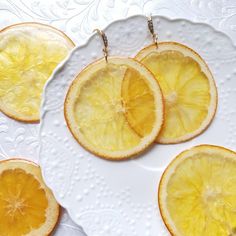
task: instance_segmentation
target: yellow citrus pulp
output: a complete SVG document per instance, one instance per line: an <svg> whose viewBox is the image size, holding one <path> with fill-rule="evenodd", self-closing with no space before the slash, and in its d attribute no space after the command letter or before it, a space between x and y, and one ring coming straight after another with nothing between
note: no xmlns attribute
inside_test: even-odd
<svg viewBox="0 0 236 236"><path fill-rule="evenodd" d="M157 82L151 73L140 63L130 58L120 58L110 57L107 64L103 59L93 63L86 67L77 77L73 82L68 92L65 103L65 117L70 130L79 143L94 154L109 159L116 160L125 159L146 149L155 139L161 128L163 120L163 104L161 91ZM126 116L130 119L135 120L134 125L147 121L150 117L151 125L143 131L142 136L135 132L127 121Z"/></svg>
<svg viewBox="0 0 236 236"><path fill-rule="evenodd" d="M36 164L20 159L12 159L0 162L0 236L44 236L49 235L58 221L59 213L59 207L51 191L45 185L42 178L40 168Z"/></svg>
<svg viewBox="0 0 236 236"><path fill-rule="evenodd" d="M154 123L156 122L155 105L154 98L152 93L150 93L150 87L139 73L138 71L132 70L127 70L125 74L123 82L122 81L121 95L125 111L125 115L127 120L129 124L141 137L145 137L147 135L152 131Z"/></svg>
<svg viewBox="0 0 236 236"><path fill-rule="evenodd" d="M157 142L164 143L179 143L191 139L205 130L214 117L217 105L217 92L213 77L207 65L199 55L191 49L181 44L169 42L158 43L158 48L154 45L147 47L140 51L136 57L136 59L140 61L152 72L159 83L163 93L165 104L165 113L163 129L157 138Z"/></svg>
<svg viewBox="0 0 236 236"><path fill-rule="evenodd" d="M73 42L64 34L58 30L48 26L36 23L23 23L21 24L13 25L0 31L0 110L9 116L17 120L28 122L34 122L39 121L39 109L41 100L41 96L45 83L48 79L57 65L66 57L68 53L74 46Z"/></svg>
<svg viewBox="0 0 236 236"><path fill-rule="evenodd" d="M235 236L236 228L236 152L218 146L206 145L201 145L185 151L177 156L166 169L161 179L159 187L159 204L162 217L167 227L172 235L179 236Z"/></svg>

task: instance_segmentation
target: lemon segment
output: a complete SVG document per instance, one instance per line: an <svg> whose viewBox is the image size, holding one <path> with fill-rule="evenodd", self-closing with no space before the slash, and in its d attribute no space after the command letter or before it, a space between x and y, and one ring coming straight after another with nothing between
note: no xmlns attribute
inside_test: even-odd
<svg viewBox="0 0 236 236"><path fill-rule="evenodd" d="M153 75L140 64L132 59L124 58L114 58L110 57L108 64L103 60L98 61L90 65L79 74L72 84L68 92L65 103L65 117L70 130L78 142L87 149L97 155L109 159L124 159L142 151L152 143L160 131L163 117L163 103L160 89ZM126 118L127 106L129 102L123 94L132 93L129 86L124 85L127 81L127 72L132 80L142 81L141 85L150 93L151 101L145 100L139 106L144 106L152 102L154 120L148 133L142 137L130 126ZM137 103L139 97L133 99L133 103Z"/></svg>
<svg viewBox="0 0 236 236"><path fill-rule="evenodd" d="M236 176L236 153L221 147L206 145L202 145L183 152L168 166L163 175L160 183L159 192L159 203L162 216L165 223L170 231L173 235L190 236L205 236L214 235L225 236L234 235L236 227L236 188L235 184Z"/></svg>
<svg viewBox="0 0 236 236"><path fill-rule="evenodd" d="M32 236L35 235L48 235L53 229L58 219L59 213L59 207L54 198L50 190L44 185L39 167L32 163L27 161L13 159L0 162L0 219L1 223L0 228L0 235L9 235L7 236L24 235Z"/></svg>
<svg viewBox="0 0 236 236"><path fill-rule="evenodd" d="M0 110L9 116L18 120L23 121L34 122L39 120L39 109L44 85L57 65L68 55L68 53L74 46L73 42L65 35L59 31L51 27L35 23L24 23L7 27L0 32Z"/></svg>
<svg viewBox="0 0 236 236"><path fill-rule="evenodd" d="M165 106L165 115L163 128L157 139L158 142L163 143L176 143L185 141L194 137L202 132L210 123L215 114L217 103L217 92L212 75L204 61L195 52L183 45L175 43L160 43L157 50L155 46L146 47L135 57L140 61L152 72L159 83L164 96Z"/></svg>
<svg viewBox="0 0 236 236"><path fill-rule="evenodd" d="M146 136L152 131L154 124L157 118L156 113L155 99L148 85L138 72L130 69L126 71L124 79L122 85L122 97L125 110L126 117L128 122L133 129L142 137Z"/></svg>

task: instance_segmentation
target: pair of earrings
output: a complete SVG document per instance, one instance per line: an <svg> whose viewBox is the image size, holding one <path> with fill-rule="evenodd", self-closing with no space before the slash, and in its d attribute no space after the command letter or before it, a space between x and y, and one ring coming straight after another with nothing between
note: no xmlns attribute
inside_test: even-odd
<svg viewBox="0 0 236 236"><path fill-rule="evenodd" d="M68 126L75 139L85 148L96 155L111 160L121 160L126 159L145 150L154 142L166 144L177 143L189 140L198 135L206 129L214 117L217 105L217 91L213 77L205 61L193 50L182 44L174 42L158 42L158 38L155 32L152 18L148 18L147 24L154 42L140 51L134 59L128 58L112 57L108 56L108 39L103 31L97 30L104 42L104 58L89 65L75 78L68 91L64 105L65 117Z"/></svg>

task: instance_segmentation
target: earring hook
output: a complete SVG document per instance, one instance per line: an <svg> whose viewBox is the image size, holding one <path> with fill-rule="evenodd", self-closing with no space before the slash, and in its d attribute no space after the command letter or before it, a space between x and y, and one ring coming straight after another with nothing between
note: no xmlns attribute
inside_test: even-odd
<svg viewBox="0 0 236 236"><path fill-rule="evenodd" d="M148 17L147 16L148 23L148 27L151 34L152 34L153 42L156 46L158 49L158 42L157 44L158 37L156 33L154 32L154 28L152 16Z"/></svg>
<svg viewBox="0 0 236 236"><path fill-rule="evenodd" d="M96 32L101 36L104 46L103 51L104 57L106 61L107 64L108 60L108 40L106 35L103 31L98 29L94 29L94 32Z"/></svg>

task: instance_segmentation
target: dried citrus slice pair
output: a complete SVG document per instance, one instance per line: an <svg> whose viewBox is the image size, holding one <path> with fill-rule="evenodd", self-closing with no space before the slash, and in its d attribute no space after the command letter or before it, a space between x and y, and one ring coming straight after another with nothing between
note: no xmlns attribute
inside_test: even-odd
<svg viewBox="0 0 236 236"><path fill-rule="evenodd" d="M208 236L213 235L226 236L235 235L236 229L236 187L235 183L236 179L236 153L223 147L207 145L201 145L185 151L177 156L166 169L161 179L159 187L159 205L162 217L171 234L177 236Z"/></svg>
<svg viewBox="0 0 236 236"><path fill-rule="evenodd" d="M0 31L0 110L10 117L20 121L31 122L35 122L39 121L39 110L43 88L46 82L55 68L67 55L70 50L74 47L74 43L63 33L58 30L46 25L35 23L23 23L21 24L13 25Z"/></svg>
<svg viewBox="0 0 236 236"><path fill-rule="evenodd" d="M152 143L154 136L156 141L162 143L178 143L192 138L204 131L210 123L214 116L217 105L217 93L215 84L211 73L208 67L201 57L195 52L186 46L176 43L164 42L166 43L159 43L156 49L156 45L152 45L140 51L136 57L146 68L137 62L131 59L111 59L107 65L104 61L97 62L90 65L83 71L78 76L69 90L65 104L65 116L69 127L75 138L85 147L89 150L98 155L110 159L122 159L130 156L143 150ZM163 93L165 106L164 123L163 127L160 133L159 132L162 125L162 110L163 108L159 84ZM147 69L152 72L158 84L154 86L153 77Z"/></svg>
<svg viewBox="0 0 236 236"><path fill-rule="evenodd" d="M65 117L69 128L76 139L82 146L97 155L105 158L114 160L125 159L146 149L156 138L161 128L163 121L163 102L160 88L152 73L141 64L133 59L109 57L108 62L103 59L91 64L82 71L73 82L68 92L65 102ZM135 132L136 126L143 135ZM142 126L144 122L149 122L148 126ZM127 120L132 120L131 126Z"/></svg>
<svg viewBox="0 0 236 236"><path fill-rule="evenodd" d="M46 186L43 181L40 168L35 163L20 159L12 159L8 160L0 161L0 235L14 236L18 235L21 236L25 235L29 236L42 235L40 236L49 235L57 223L59 216L59 207L51 191Z"/></svg>

